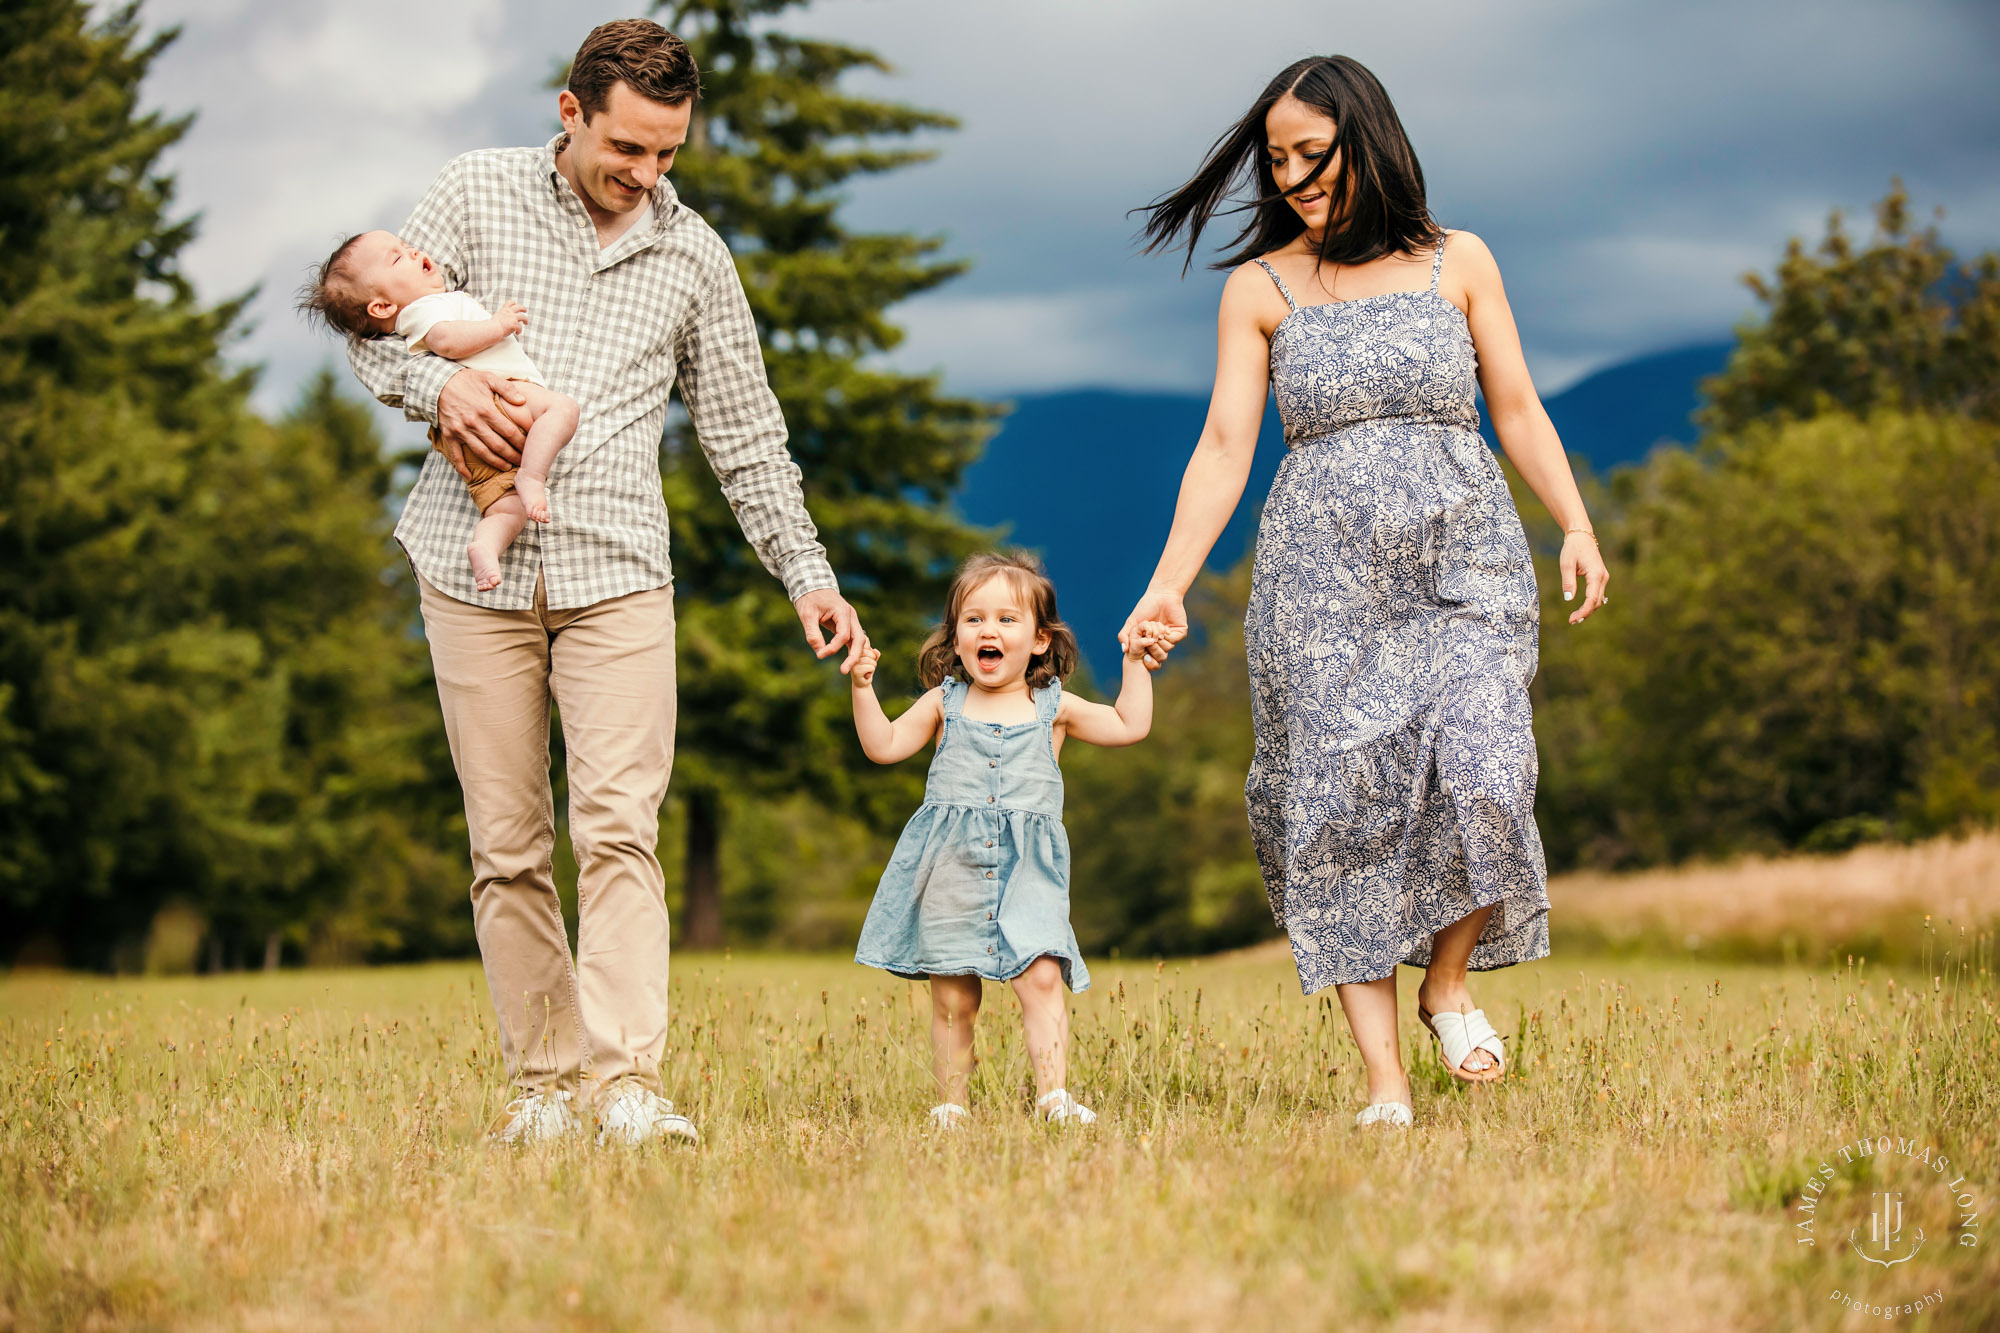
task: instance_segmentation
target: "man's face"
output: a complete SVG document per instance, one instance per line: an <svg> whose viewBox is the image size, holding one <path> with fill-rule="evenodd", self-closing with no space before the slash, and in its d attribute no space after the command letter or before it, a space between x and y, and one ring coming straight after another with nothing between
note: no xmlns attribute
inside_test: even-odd
<svg viewBox="0 0 2000 1333"><path fill-rule="evenodd" d="M559 113L570 140L565 153L568 176L591 205L610 214L627 214L648 199L659 178L670 170L677 152L686 139L693 109L692 99L673 106L651 101L621 81L611 88L604 107L586 121L576 97L566 89L559 96Z"/></svg>

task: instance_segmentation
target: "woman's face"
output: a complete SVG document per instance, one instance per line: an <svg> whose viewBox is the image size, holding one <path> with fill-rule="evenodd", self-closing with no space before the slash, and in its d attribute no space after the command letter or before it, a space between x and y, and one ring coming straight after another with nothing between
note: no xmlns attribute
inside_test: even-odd
<svg viewBox="0 0 2000 1333"><path fill-rule="evenodd" d="M1332 153L1331 160L1313 183L1300 193L1287 195L1287 201L1312 233L1322 231L1328 223L1330 202L1329 184L1338 179L1343 166L1338 153L1333 150L1336 123L1322 112L1287 94L1276 102L1266 115L1266 157L1278 189L1285 190L1309 176Z"/></svg>

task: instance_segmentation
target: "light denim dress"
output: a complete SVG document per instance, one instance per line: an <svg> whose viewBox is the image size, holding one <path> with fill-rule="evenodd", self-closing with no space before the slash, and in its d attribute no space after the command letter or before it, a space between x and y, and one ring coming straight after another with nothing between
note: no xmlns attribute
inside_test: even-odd
<svg viewBox="0 0 2000 1333"><path fill-rule="evenodd" d="M962 716L968 685L949 677L942 683L943 731L928 773L924 803L906 825L880 881L861 932L855 961L915 980L931 975L972 975L995 981L1011 980L1044 954L1056 957L1071 991L1086 990L1090 982L1069 918L1070 852L1062 819L1063 783L1054 753L1052 729L1061 695L1060 680L1035 693L1036 720L1005 725Z"/></svg>

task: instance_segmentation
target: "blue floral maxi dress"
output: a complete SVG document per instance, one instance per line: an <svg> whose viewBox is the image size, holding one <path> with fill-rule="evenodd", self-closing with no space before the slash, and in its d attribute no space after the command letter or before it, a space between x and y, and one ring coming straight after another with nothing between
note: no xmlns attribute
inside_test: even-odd
<svg viewBox="0 0 2000 1333"><path fill-rule="evenodd" d="M1443 244L1439 244L1428 289L1299 307L1269 264L1264 265L1292 310L1271 336L1271 374L1288 448L1262 515L1245 626L1256 747L1245 790L1252 832L1273 913L1289 935L1304 992L1392 975L1398 963L1428 964L1433 933L1487 904L1497 904L1468 960L1473 971L1501 967L1548 955L1546 870L1532 808L1538 768L1527 689L1537 667L1538 598L1527 540L1499 465L1477 431L1475 352L1463 313L1437 291Z"/></svg>

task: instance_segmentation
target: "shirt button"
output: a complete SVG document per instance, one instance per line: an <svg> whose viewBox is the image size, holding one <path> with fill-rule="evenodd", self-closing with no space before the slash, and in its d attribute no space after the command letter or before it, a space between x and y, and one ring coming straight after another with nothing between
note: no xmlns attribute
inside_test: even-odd
<svg viewBox="0 0 2000 1333"><path fill-rule="evenodd" d="M997 760L989 760L989 767L997 768Z"/></svg>
<svg viewBox="0 0 2000 1333"><path fill-rule="evenodd" d="M994 919L994 913L990 911L987 914L987 918L989 921Z"/></svg>
<svg viewBox="0 0 2000 1333"><path fill-rule="evenodd" d="M989 945L987 950L989 954L995 953L995 948L996 947Z"/></svg>
<svg viewBox="0 0 2000 1333"><path fill-rule="evenodd" d="M986 847L990 848L994 846L994 843L991 839L986 842Z"/></svg>
<svg viewBox="0 0 2000 1333"><path fill-rule="evenodd" d="M991 879L995 878L995 872L989 869L986 873L986 878Z"/></svg>
<svg viewBox="0 0 2000 1333"><path fill-rule="evenodd" d="M989 795L988 799L988 803L994 803L996 797Z"/></svg>
<svg viewBox="0 0 2000 1333"><path fill-rule="evenodd" d="M1001 734L1001 728L997 726L992 729L992 733L997 736Z"/></svg>

